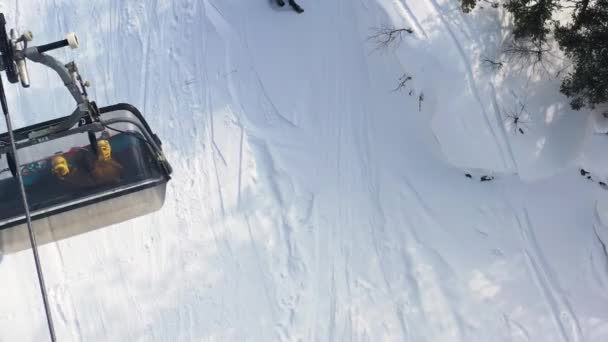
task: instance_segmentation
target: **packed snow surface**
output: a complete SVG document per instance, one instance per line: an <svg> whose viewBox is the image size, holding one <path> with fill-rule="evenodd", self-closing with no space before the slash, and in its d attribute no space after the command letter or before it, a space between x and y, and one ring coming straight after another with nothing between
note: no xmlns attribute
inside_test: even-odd
<svg viewBox="0 0 608 342"><path fill-rule="evenodd" d="M607 124L589 112L570 111L554 73L566 64L557 51L542 71L508 62L497 71L483 63L484 58L502 60L501 46L509 34L509 19L501 9L480 8L465 16L455 0L299 0L305 11L301 16L268 0L127 0L55 1L11 0L0 5L11 27L33 30L37 44L55 41L71 30L80 34L81 49L52 52L64 61L76 59L85 78L92 82L90 93L100 106L126 101L140 108L160 137L175 170L163 209L154 214L40 247L40 251L59 341L536 341L608 341L608 193L599 184L608 174L605 156L608 137L596 133ZM1 256L0 267L0 341L45 341L48 333L30 250ZM56 75L30 62L31 89L8 86L8 101L18 126L69 114L75 106ZM381 27L408 27L399 44L379 49L371 36ZM413 77L402 90L394 90L403 74ZM591 172L591 181L580 175L581 167ZM520 112L519 126L508 115ZM495 178L481 183L482 176Z"/></svg>

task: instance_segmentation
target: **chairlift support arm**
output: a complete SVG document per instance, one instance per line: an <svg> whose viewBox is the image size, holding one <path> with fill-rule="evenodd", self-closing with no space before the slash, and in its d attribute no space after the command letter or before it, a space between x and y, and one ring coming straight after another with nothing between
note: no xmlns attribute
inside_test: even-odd
<svg viewBox="0 0 608 342"><path fill-rule="evenodd" d="M3 68L6 70L8 78L11 83L15 83L20 80L23 87L30 87L29 74L27 68L26 59L46 66L53 70L57 73L75 101L77 106L69 118L55 126L42 131L33 133L32 138L67 130L76 124L83 117L89 115L94 114L89 102L86 90L87 82L83 82L75 63L71 62L64 64L55 58L45 53L52 50L68 46L75 50L79 45L78 39L74 32L67 34L66 38L62 40L38 46L28 46L28 42L32 41L33 35L29 30L17 37L15 30L11 30L9 38L7 35L7 58L3 58ZM4 23L1 18L0 24Z"/></svg>

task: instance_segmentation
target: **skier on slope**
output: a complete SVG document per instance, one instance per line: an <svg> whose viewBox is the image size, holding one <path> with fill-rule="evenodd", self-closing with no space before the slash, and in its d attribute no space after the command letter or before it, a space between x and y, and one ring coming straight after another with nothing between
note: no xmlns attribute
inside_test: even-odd
<svg viewBox="0 0 608 342"><path fill-rule="evenodd" d="M289 5L293 8L292 9L298 13L302 13L304 12L303 8L296 3L295 0L288 0ZM283 0L276 0L278 5L281 7L282 7L285 5L285 1Z"/></svg>

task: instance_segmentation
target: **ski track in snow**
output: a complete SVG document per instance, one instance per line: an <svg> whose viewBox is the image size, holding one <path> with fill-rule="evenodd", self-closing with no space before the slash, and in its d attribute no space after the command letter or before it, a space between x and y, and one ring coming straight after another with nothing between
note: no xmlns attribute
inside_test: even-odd
<svg viewBox="0 0 608 342"><path fill-rule="evenodd" d="M577 318L564 294L559 290L559 286L556 279L550 276L551 272L538 244L531 225L528 213L524 208L522 218L516 216L521 237L524 242L524 255L539 289L546 301L563 340L567 342L578 342L585 341Z"/></svg>
<svg viewBox="0 0 608 342"><path fill-rule="evenodd" d="M608 249L606 241L602 237L599 230L606 229L596 222L593 227L593 241L589 253L588 267L594 282L602 293L604 297L608 297Z"/></svg>
<svg viewBox="0 0 608 342"><path fill-rule="evenodd" d="M418 224L414 223L413 218L424 222L426 229L437 230L442 229L427 212L424 202L420 201L419 194L406 179L408 191L403 193L405 197L409 194L414 195L413 200L406 200L407 203L419 203L422 208L408 208L404 216L410 228L403 238L405 244L403 253L404 263L414 270L412 278L416 280L419 305L425 313L424 321L439 321L444 330L448 330L446 335L436 339L443 340L466 341L465 327L461 317L459 317L459 311L455 305L454 300L449 294L451 290L446 287L446 280L454 275L453 271L439 253L421 241L417 231ZM418 213L424 213L421 217L417 219Z"/></svg>
<svg viewBox="0 0 608 342"><path fill-rule="evenodd" d="M505 168L509 168L503 149L502 145L496 134L494 127L490 121L487 113L486 106L483 102L478 88L476 84L472 66L462 45L456 36L450 25L446 20L436 0L425 0L434 11L440 19L443 25L449 34L460 55L462 61L464 65L467 76L467 80L470 88L478 105L487 128L497 145L498 152L499 152ZM506 140L504 143L508 143Z"/></svg>
<svg viewBox="0 0 608 342"><path fill-rule="evenodd" d="M394 2L397 6L399 10L403 13L402 15L407 18L410 22L414 24L415 30L417 32L422 32L423 37L428 39L428 35L421 24L413 13L409 6L407 4L407 0L394 0Z"/></svg>
<svg viewBox="0 0 608 342"><path fill-rule="evenodd" d="M412 69L433 108L433 84L423 82L431 64L402 64L397 58L370 56L365 36L373 23L384 22L389 11L414 29L418 43L440 38L458 57L455 69L462 69L473 104L469 110L481 113L480 122L470 124L490 133L504 168L517 172L517 161L500 116L496 83L478 79L470 47L484 44L474 19L464 18L453 1L378 0L371 2L300 0L306 11L303 15L257 3L212 0L44 2L13 1L3 7L10 24L30 25L47 40L73 29L85 36L80 54L57 53L57 57L75 59L93 83L91 94L99 103L130 102L141 108L163 141L175 171L164 208L158 213L41 248L59 340L80 341L140 340L151 341L245 340L316 341L545 341L555 335L568 342L603 341L608 335L605 312L588 303L607 303L608 285L606 245L597 222L586 266L588 280L575 296L562 290L559 279L572 283L572 273L542 251L535 231L568 230L558 220L532 227L528 212L537 215L533 197L514 176L496 180L513 186L513 196L529 197L522 214L512 211L518 228L510 232L510 215L502 215L500 205L508 195L495 190L494 183L474 184L420 145L420 152L413 149L425 134L434 135L414 100L398 93L384 94L399 71ZM45 325L29 253L0 258L0 273L7 287L0 295L0 340L38 341L45 339ZM9 89L9 102L27 113L43 104L57 113L71 108L60 96L28 98L43 91L34 81L31 91ZM470 285L479 274L493 291L483 293ZM529 274L512 271L522 265L515 251L522 251ZM474 216L479 207L489 207L483 225ZM586 289L587 283L604 296L600 299ZM45 73L44 83L56 82L54 74ZM564 217L585 214L564 208ZM561 179L550 183L559 194ZM423 170L430 164L442 170Z"/></svg>
<svg viewBox="0 0 608 342"><path fill-rule="evenodd" d="M511 341L516 341L520 340L513 336L517 333L517 336L521 336L521 340L526 341L532 341L530 334L526 328L518 322L511 319L505 315L503 316L506 325L510 332L510 335Z"/></svg>
<svg viewBox="0 0 608 342"><path fill-rule="evenodd" d="M500 123L499 124L501 136L505 144L510 159L512 163L513 171L517 172L518 168L517 167L517 162L511 146L510 140L509 139L505 128L502 124L503 120L500 109L499 107L494 84L491 81L489 84L491 91L491 96L492 106L495 116L496 122Z"/></svg>

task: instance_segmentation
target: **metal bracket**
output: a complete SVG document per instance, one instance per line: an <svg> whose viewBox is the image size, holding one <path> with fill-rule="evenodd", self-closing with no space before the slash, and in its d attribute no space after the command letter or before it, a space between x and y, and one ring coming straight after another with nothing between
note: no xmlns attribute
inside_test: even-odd
<svg viewBox="0 0 608 342"><path fill-rule="evenodd" d="M44 65L56 71L62 80L76 102L79 105L86 102L86 98L77 84L69 69L56 59L53 57L39 52L36 47L29 47L24 50L25 56L30 60Z"/></svg>

